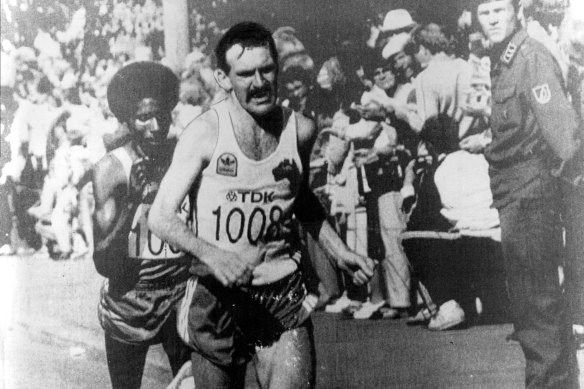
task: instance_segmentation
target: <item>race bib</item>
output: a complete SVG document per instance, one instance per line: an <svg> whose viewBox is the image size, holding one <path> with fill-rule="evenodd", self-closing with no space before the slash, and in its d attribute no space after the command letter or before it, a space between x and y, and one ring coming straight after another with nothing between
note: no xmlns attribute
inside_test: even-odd
<svg viewBox="0 0 584 389"><path fill-rule="evenodd" d="M137 209L133 219L131 229L128 235L128 257L139 259L170 259L183 257L184 253L159 238L148 229L148 216L151 204L140 204ZM186 224L190 213L190 205L187 197L185 199L178 214L181 220Z"/></svg>

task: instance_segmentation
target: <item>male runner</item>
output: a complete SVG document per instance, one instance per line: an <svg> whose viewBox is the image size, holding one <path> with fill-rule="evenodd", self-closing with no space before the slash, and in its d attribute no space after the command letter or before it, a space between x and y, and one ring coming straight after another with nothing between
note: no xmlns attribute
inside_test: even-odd
<svg viewBox="0 0 584 389"><path fill-rule="evenodd" d="M147 229L147 215L159 183L170 162L175 142L167 140L172 111L178 100L179 81L170 69L154 62L137 62L122 68L113 78L108 88L108 102L111 110L121 123L126 123L131 135L129 143L112 151L99 161L94 168L93 183L96 206L94 217L94 235L97 243L94 255L94 261L97 271L106 278L101 293L101 299L98 310L100 322L105 331L106 354L113 388L139 388L149 345L162 342L174 375L189 358L188 349L181 341L176 330L176 306L184 294L189 262L181 261L183 254L158 238ZM180 215L186 223L189 208L186 203Z"/></svg>
<svg viewBox="0 0 584 389"><path fill-rule="evenodd" d="M325 213L308 187L309 156L316 134L316 127L310 119L276 105L278 57L271 32L257 23L245 22L234 26L225 33L215 49L218 66L214 77L229 96L188 126L180 138L170 167L162 182L149 217L150 228L158 236L195 257L191 271L196 276L189 281L185 301L188 306L188 328L184 328L179 317L179 332L194 350L191 355L196 388L239 388L244 386L246 366L250 360L262 388L308 388L314 385L314 344L304 283L298 267L300 247L294 217L315 237L340 267L350 272L355 282L363 284L372 276L373 261L349 250L325 219ZM191 229L175 213L187 193L195 199L195 220Z"/></svg>

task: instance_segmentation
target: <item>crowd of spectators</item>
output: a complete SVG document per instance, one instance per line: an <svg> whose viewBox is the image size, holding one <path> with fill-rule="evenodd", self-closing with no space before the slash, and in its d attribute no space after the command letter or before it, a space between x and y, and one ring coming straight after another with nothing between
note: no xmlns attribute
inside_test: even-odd
<svg viewBox="0 0 584 389"><path fill-rule="evenodd" d="M408 316L409 324L426 323L430 330L444 330L476 321L485 311L492 317L505 318L507 306L498 214L492 203L487 162L482 153L490 142L490 59L487 55L489 44L474 27L472 13L464 11L455 26L443 25L439 19L418 24L405 8L388 11L365 42L341 42L334 56L315 66L290 28L280 29L274 34L285 43L280 45L282 102L314 118L321 133L313 151L312 186L329 211L330 219L352 248L380 261L377 272L367 288L357 290L332 269L317 269L321 300L327 312L342 312L356 319L379 317L392 318ZM571 85L571 101L581 113L582 71L582 32L576 3L570 11L564 3L549 1L523 2L523 23L532 36L550 49ZM318 247L308 240L310 256L320 255Z"/></svg>
<svg viewBox="0 0 584 389"><path fill-rule="evenodd" d="M341 312L356 319L409 317L410 324L426 322L431 330L444 330L473 320L484 311L495 312L505 304L498 214L492 205L487 166L482 152L490 140L490 64L485 39L475 31L472 13L463 11L456 25L442 25L440 20L418 23L405 8L389 10L370 26L369 39L340 41L332 56L318 64L291 26L280 27L274 34L280 57L280 102L314 119L320 131L311 160L311 186L329 213L330 219L352 249L379 260L376 274L366 288L356 288L334 268L315 268L321 307L328 312ZM40 7L34 0L20 2L3 0L2 55L2 139L0 201L2 217L0 254L47 252L57 260L93 252L91 231L92 193L90 178L92 165L109 151L125 143L129 131L118 123L107 107L106 88L113 74L129 61L153 60L164 63L162 8L156 1L96 0L89 5L79 0ZM584 66L584 23L582 10L566 10L553 2L533 0L525 13L528 31L552 50L570 85L573 102L582 113L582 77ZM182 67L180 101L174 112L171 136L177 136L192 119L223 98L213 79L213 60L203 34L220 34L220 28L194 12L192 19L195 45ZM479 275L488 271L501 281L490 306ZM324 255L308 236L306 245L311 257ZM32 14L41 22L33 29L28 21Z"/></svg>
<svg viewBox="0 0 584 389"><path fill-rule="evenodd" d="M92 208L91 168L106 152L123 144L129 131L119 124L107 107L106 92L109 81L120 68L131 61L155 60L164 62L162 14L162 7L153 0L140 1L50 2L30 0L2 2L2 198L1 203L3 217L0 250L2 254L41 252L48 251L52 257L64 259L93 252L91 220ZM181 100L176 110L172 134L176 136L183 126L209 106L217 94L209 58L195 49L187 58L182 76Z"/></svg>

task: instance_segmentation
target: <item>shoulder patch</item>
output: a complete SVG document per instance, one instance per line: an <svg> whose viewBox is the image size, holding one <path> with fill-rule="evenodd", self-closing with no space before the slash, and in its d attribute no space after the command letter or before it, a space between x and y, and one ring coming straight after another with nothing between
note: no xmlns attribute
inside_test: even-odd
<svg viewBox="0 0 584 389"><path fill-rule="evenodd" d="M546 83L541 85L540 85L533 88L532 91L536 100L539 104L547 104L551 99L551 92L548 84Z"/></svg>
<svg viewBox="0 0 584 389"><path fill-rule="evenodd" d="M218 157L217 162L216 173L220 175L230 176L234 177L237 176L237 167L238 163L236 158L233 154L229 153L223 153Z"/></svg>
<svg viewBox="0 0 584 389"><path fill-rule="evenodd" d="M516 52L518 47L513 42L509 43L506 49L501 58L502 60L505 64L509 64L513 58Z"/></svg>

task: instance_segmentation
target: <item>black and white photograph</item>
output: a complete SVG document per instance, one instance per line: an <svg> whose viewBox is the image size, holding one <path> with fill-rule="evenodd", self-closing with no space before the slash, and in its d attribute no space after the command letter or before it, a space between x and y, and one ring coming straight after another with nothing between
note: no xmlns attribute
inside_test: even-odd
<svg viewBox="0 0 584 389"><path fill-rule="evenodd" d="M0 389L56 388L169 389L508 389L584 389L584 0L1 0L0 253Z"/></svg>

